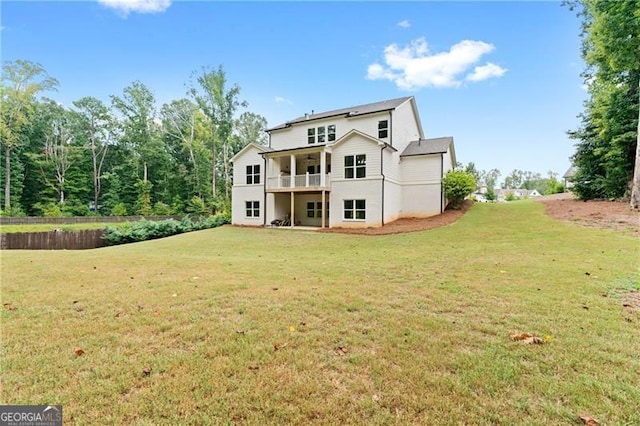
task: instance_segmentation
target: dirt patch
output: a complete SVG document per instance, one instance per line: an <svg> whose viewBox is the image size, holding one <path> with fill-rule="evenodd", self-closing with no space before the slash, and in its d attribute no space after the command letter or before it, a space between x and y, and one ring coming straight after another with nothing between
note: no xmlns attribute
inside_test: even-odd
<svg viewBox="0 0 640 426"><path fill-rule="evenodd" d="M545 208L546 214L553 218L560 220L578 224L585 226L607 229L611 229L629 235L640 237L640 211L630 209L628 202L599 200L581 201L575 198L573 194L569 193L562 193L538 198L537 200L545 204Z"/></svg>
<svg viewBox="0 0 640 426"><path fill-rule="evenodd" d="M463 216L473 203L472 201L466 200L459 210L447 210L442 214L426 218L407 218L399 219L393 222L386 224L382 227L378 228L348 229L350 228L325 228L318 231L320 232L343 233L349 234L372 235L382 235L402 233L426 230L435 228L453 223Z"/></svg>
<svg viewBox="0 0 640 426"><path fill-rule="evenodd" d="M640 312L640 291L632 291L626 295L623 300L623 307L631 311Z"/></svg>

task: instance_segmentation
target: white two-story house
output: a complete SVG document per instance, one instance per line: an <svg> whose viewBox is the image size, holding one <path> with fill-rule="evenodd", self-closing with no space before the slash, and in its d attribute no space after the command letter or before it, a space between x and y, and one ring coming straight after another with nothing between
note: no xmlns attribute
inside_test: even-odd
<svg viewBox="0 0 640 426"><path fill-rule="evenodd" d="M289 226L341 227L378 227L400 218L411 217L426 217L442 213L447 204L442 188L442 176L456 164L453 137L425 139L414 96L395 99L324 112L308 114L267 130L269 137L269 146L250 144L233 157L232 224L266 226L277 220L286 220Z"/></svg>

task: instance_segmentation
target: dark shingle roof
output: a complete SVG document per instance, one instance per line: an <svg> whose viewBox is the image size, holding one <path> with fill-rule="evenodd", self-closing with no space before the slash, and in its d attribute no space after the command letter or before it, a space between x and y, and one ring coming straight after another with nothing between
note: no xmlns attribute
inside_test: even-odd
<svg viewBox="0 0 640 426"><path fill-rule="evenodd" d="M277 130L289 127L294 124L307 121L321 119L340 115L351 116L355 116L384 111L393 110L405 102L412 98L410 95L409 97L405 97L356 106L323 112L305 115L286 122L282 124L266 130L268 131Z"/></svg>
<svg viewBox="0 0 640 426"><path fill-rule="evenodd" d="M422 139L410 142L409 144L402 153L401 156L409 156L433 154L446 153L453 143L453 137L439 137L441 138Z"/></svg>

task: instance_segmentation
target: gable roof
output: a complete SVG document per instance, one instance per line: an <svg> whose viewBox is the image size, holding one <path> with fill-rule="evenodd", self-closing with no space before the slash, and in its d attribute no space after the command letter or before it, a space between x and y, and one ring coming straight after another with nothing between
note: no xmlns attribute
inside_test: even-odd
<svg viewBox="0 0 640 426"><path fill-rule="evenodd" d="M413 96L409 96L371 103L333 110L324 112L309 114L294 119L287 122L266 130L268 132L287 128L294 124L343 115L347 117L351 117L386 111L393 110L406 102L414 99Z"/></svg>
<svg viewBox="0 0 640 426"><path fill-rule="evenodd" d="M259 153L262 153L266 151L270 151L274 150L269 147L261 145L259 145L255 143L249 143L231 158L229 161L233 163L237 158L243 155L248 151L253 148L257 149Z"/></svg>
<svg viewBox="0 0 640 426"><path fill-rule="evenodd" d="M380 146L386 146L396 151L398 151L395 148L387 143L375 138L356 129L352 129L330 146L332 148L343 143L354 136L359 136L367 140Z"/></svg>
<svg viewBox="0 0 640 426"><path fill-rule="evenodd" d="M441 138L419 139L419 140L410 142L400 156L403 157L421 155L425 155L445 153L451 148L453 149L453 137L439 137Z"/></svg>

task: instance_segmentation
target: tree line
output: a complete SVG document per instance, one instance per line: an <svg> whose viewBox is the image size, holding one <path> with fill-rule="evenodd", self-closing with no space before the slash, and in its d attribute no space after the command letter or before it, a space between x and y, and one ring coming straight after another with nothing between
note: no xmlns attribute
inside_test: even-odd
<svg viewBox="0 0 640 426"><path fill-rule="evenodd" d="M231 158L250 142L265 144L267 122L264 117L246 110L248 104L240 99L240 88L236 85L229 86L224 68L204 67L191 75L184 98L173 100L157 108L154 92L140 81L134 81L119 94L110 96L110 102L106 103L92 96L83 97L66 106L40 95L58 90L58 83L40 64L24 60L17 60L3 64L0 91L2 103L0 126L0 144L4 157L0 174L4 187L0 200L3 215L95 215L209 214L230 209L232 178Z"/></svg>
<svg viewBox="0 0 640 426"><path fill-rule="evenodd" d="M587 67L582 75L588 88L588 99L580 116L581 124L578 129L568 133L576 141L576 151L572 161L577 168L574 190L581 199L630 197L632 209L640 206L640 2L633 0L610 1L596 0L569 0L564 2L577 13L582 22L581 33L582 42L581 53Z"/></svg>

